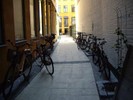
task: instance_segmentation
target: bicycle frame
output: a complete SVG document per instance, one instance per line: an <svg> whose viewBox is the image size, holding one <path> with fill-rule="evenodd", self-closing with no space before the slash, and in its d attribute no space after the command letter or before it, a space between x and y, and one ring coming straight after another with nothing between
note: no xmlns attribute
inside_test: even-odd
<svg viewBox="0 0 133 100"><path fill-rule="evenodd" d="M29 54L29 49L26 49L25 51L25 49L21 51L18 49L21 48L15 45L9 40L7 41L16 49L8 49L8 53L7 53L9 58L8 59L9 63L10 61L10 65L5 76L5 78L3 84L3 97L4 95L5 99L10 98L11 94L11 93L13 86L15 80L22 75L23 75L25 80L29 79L29 77L32 67L32 61L30 59L32 58L26 58L31 56L32 57L30 53ZM26 45L25 43L23 46ZM28 63L28 68L27 66Z"/></svg>

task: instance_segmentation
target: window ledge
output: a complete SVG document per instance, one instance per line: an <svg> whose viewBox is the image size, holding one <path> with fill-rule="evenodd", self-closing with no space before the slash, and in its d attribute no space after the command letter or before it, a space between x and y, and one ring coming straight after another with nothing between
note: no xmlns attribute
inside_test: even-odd
<svg viewBox="0 0 133 100"><path fill-rule="evenodd" d="M16 40L16 45L21 45L26 43L28 41L26 40L18 40L17 42Z"/></svg>
<svg viewBox="0 0 133 100"><path fill-rule="evenodd" d="M0 48L5 47L7 46L5 44L1 44L0 47Z"/></svg>

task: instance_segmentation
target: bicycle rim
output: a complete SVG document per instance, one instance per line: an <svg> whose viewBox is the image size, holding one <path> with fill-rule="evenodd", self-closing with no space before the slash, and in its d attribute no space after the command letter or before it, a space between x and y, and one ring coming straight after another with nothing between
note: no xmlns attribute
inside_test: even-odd
<svg viewBox="0 0 133 100"><path fill-rule="evenodd" d="M5 99L10 98L13 86L15 77L15 70L14 66L10 66L6 74L3 84L3 95Z"/></svg>
<svg viewBox="0 0 133 100"><path fill-rule="evenodd" d="M25 60L24 67L24 77L25 79L29 78L32 67L32 56L30 55L28 55Z"/></svg>
<svg viewBox="0 0 133 100"><path fill-rule="evenodd" d="M103 63L104 69L103 70L105 77L105 78L109 80L110 78L110 69L108 67L108 62L106 58L103 58Z"/></svg>
<svg viewBox="0 0 133 100"><path fill-rule="evenodd" d="M46 68L46 69L50 75L53 75L54 71L54 65L52 60L50 56L46 55L45 54L45 59L44 64Z"/></svg>
<svg viewBox="0 0 133 100"><path fill-rule="evenodd" d="M109 81L110 77L110 69L108 68L108 64L105 64L104 71L104 72L106 79L108 79Z"/></svg>
<svg viewBox="0 0 133 100"><path fill-rule="evenodd" d="M42 67L42 59L41 52L40 54L38 50L34 50L33 53L33 60L37 66Z"/></svg>
<svg viewBox="0 0 133 100"><path fill-rule="evenodd" d="M93 52L92 58L93 62L95 65L98 64L98 56L94 53Z"/></svg>

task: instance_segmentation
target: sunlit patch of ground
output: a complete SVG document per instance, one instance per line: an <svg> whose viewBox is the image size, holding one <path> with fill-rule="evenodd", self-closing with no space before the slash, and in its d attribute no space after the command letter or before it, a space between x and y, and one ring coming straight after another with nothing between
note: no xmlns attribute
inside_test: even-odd
<svg viewBox="0 0 133 100"><path fill-rule="evenodd" d="M60 41L61 44L67 44L74 43L73 38L64 38L66 37L70 37L67 35L63 35Z"/></svg>

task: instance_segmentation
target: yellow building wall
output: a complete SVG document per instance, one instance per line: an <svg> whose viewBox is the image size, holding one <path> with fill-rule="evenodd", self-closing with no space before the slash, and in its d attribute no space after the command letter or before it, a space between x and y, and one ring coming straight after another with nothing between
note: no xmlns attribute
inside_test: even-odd
<svg viewBox="0 0 133 100"><path fill-rule="evenodd" d="M74 17L75 17L75 12L72 12L71 7L72 5L76 6L75 5L75 0L58 0L58 7L60 4L61 8L61 12L60 10L59 15L62 19L62 27L59 28L62 29L62 34L66 33L65 32L65 30L64 32L65 28L68 28L68 32L69 31L69 27L73 24L72 23L71 18ZM64 16L68 16L68 27L65 27L64 26ZM64 5L67 5L68 9L68 12L64 12ZM76 7L75 7L75 11L76 11ZM75 22L76 22L76 21L75 20Z"/></svg>

